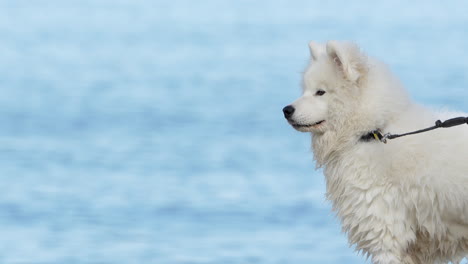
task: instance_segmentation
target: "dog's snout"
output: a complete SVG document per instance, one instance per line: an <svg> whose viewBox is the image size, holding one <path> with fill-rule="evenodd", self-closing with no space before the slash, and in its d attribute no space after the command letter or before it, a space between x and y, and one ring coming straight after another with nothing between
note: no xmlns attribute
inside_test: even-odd
<svg viewBox="0 0 468 264"><path fill-rule="evenodd" d="M286 119L289 119L293 114L295 110L295 108L291 105L289 105L285 107L284 106L283 111L284 115Z"/></svg>

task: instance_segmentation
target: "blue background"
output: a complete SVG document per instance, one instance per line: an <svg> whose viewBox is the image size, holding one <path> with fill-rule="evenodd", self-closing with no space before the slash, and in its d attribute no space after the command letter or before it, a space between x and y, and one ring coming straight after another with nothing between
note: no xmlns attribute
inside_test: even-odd
<svg viewBox="0 0 468 264"><path fill-rule="evenodd" d="M315 171L308 135L296 132L285 123L280 109L300 95L301 74L309 59L307 42L340 39L356 41L367 53L386 61L406 85L415 100L433 106L467 111L468 59L468 6L465 1L344 1L302 0L296 1L234 0L230 1L60 0L1 0L0 8L0 263L97 263L244 264L364 263L348 245L324 198L324 180L320 171Z"/></svg>

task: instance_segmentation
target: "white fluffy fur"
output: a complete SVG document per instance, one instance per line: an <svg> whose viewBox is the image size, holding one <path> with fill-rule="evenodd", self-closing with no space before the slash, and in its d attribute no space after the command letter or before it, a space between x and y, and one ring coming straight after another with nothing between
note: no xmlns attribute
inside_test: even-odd
<svg viewBox="0 0 468 264"><path fill-rule="evenodd" d="M289 121L297 130L312 133L312 146L317 165L324 168L327 186L327 198L331 201L351 244L359 251L371 257L373 263L385 264L404 263L458 263L468 252L468 126L444 128L418 135L390 140L387 145L377 141L363 142L359 140L362 135L378 128L384 133L402 133L432 126L435 120L467 115L462 113L433 112L410 101L402 85L383 63L364 54L352 43L331 41L324 45L313 42L309 44L312 60L304 75L302 97L293 103L295 111ZM322 96L315 94L319 89L327 92ZM326 121L313 126L321 120Z"/></svg>

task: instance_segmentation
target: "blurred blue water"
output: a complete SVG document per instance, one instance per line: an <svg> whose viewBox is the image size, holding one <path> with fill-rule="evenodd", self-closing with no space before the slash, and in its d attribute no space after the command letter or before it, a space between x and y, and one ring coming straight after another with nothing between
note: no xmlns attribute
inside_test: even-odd
<svg viewBox="0 0 468 264"><path fill-rule="evenodd" d="M386 61L402 79L416 100L438 107L442 106L467 111L468 21L465 2L401 1L376 2L368 0L351 5L344 1L241 1L47 0L5 0L0 2L0 201L0 263L236 263L364 263L347 245L346 240L323 197L324 185L320 171L315 171L307 135L294 132L283 119L280 109L299 95L300 74L308 60L307 42L311 40L348 39L356 41L369 53Z"/></svg>

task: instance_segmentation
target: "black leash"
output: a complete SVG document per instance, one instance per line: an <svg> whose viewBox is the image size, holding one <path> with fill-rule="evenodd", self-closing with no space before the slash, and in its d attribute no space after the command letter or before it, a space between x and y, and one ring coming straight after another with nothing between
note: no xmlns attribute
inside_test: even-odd
<svg viewBox="0 0 468 264"><path fill-rule="evenodd" d="M384 143L387 143L387 139L394 139L400 137L416 134L425 132L440 128L447 128L460 125L467 124L468 124L468 117L458 117L450 119L449 119L443 122L439 120L436 121L434 126L427 128L415 131L402 134L396 134L386 133L383 136L379 129L371 132L368 134L361 137L361 140L367 141L373 138L380 141Z"/></svg>

